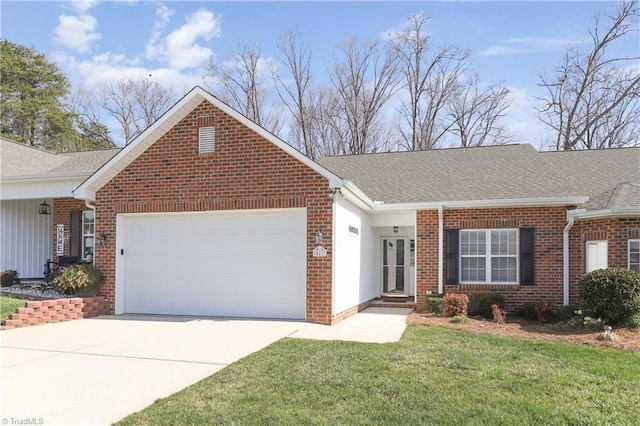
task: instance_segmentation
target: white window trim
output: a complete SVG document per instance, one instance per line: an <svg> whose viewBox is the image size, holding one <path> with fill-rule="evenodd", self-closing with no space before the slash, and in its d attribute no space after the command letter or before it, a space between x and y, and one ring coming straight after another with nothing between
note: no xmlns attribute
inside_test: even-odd
<svg viewBox="0 0 640 426"><path fill-rule="evenodd" d="M459 229L460 234L467 231L478 231L486 233L485 243L486 247L484 256L464 256L467 257L485 257L486 281L462 281L462 239L461 234L459 239L458 256L458 274L461 284L475 284L498 285L519 285L520 273L520 268L519 264L520 260L520 241L519 243L520 234L518 228L483 228L479 229ZM493 256L491 253L491 231L514 231L516 236L516 255L511 255ZM502 281L498 282L492 280L491 271L491 259L494 257L515 257L516 261L516 280L512 282L510 281Z"/></svg>
<svg viewBox="0 0 640 426"><path fill-rule="evenodd" d="M608 268L608 240L588 240L585 244L585 273L588 273L598 269L604 269ZM589 245L595 243L599 244L604 243L606 251L605 262L606 263L604 267L600 267L590 270L589 267L590 260L589 255Z"/></svg>
<svg viewBox="0 0 640 426"><path fill-rule="evenodd" d="M636 243L638 243L639 249L640 251L640 239L629 239L628 242L627 258L628 260L627 269L631 270L631 244L635 242ZM640 265L639 268L640 270Z"/></svg>
<svg viewBox="0 0 640 426"><path fill-rule="evenodd" d="M93 239L92 255L92 259L95 254L95 246L96 242L95 235L95 212L91 210L87 210L82 212L81 237L81 254L82 252L81 258L86 259L85 252L87 248L85 245L85 237L92 237ZM93 213L93 233L85 233L85 213Z"/></svg>

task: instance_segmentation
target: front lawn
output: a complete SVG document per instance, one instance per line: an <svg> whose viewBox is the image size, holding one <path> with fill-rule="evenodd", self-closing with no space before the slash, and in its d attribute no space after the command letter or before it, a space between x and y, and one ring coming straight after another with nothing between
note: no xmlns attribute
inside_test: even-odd
<svg viewBox="0 0 640 426"><path fill-rule="evenodd" d="M6 320L9 316L11 314L15 312L17 308L25 307L25 300L7 296L0 296L0 321Z"/></svg>
<svg viewBox="0 0 640 426"><path fill-rule="evenodd" d="M508 338L431 326L413 325L408 327L401 341L394 344L372 344L285 339L239 361L198 383L122 420L118 425L245 424L295 425L304 424L431 424L444 425L637 424L640 414L640 353L554 342Z"/></svg>

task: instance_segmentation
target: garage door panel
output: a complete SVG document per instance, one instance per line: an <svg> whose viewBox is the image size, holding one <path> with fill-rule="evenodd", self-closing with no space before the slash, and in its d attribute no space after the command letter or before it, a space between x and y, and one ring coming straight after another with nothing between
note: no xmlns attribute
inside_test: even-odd
<svg viewBox="0 0 640 426"><path fill-rule="evenodd" d="M303 209L233 214L162 214L150 216L127 216L124 220L125 249L124 272L125 311L132 313L154 313L259 317L304 319L306 292L306 215Z"/></svg>

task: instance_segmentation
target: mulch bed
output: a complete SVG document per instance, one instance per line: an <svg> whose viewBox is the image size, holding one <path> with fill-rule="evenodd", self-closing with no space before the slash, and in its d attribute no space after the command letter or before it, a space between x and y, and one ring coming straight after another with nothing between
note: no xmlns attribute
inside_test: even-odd
<svg viewBox="0 0 640 426"><path fill-rule="evenodd" d="M629 350L640 354L640 329L614 328L613 332L619 337L618 341L598 340L601 331L592 331L579 326L569 326L563 327L558 324L543 324L515 316L508 317L506 323L499 324L490 320L483 319L469 318L469 322L460 324L451 323L451 317L415 312L408 316L408 324L418 324L433 325L484 333L500 336L542 340L561 341L596 346Z"/></svg>

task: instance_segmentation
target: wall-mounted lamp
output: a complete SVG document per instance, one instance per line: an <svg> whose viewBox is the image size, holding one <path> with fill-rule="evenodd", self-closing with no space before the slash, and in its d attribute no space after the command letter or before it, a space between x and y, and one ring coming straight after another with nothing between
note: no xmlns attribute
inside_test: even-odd
<svg viewBox="0 0 640 426"><path fill-rule="evenodd" d="M105 243L107 239L107 236L103 233L101 233L98 238L98 240L101 246L103 246Z"/></svg>
<svg viewBox="0 0 640 426"><path fill-rule="evenodd" d="M315 233L315 244L318 245L322 245L323 233L323 232L322 228L318 228Z"/></svg>
<svg viewBox="0 0 640 426"><path fill-rule="evenodd" d="M50 215L51 213L51 206L45 201L39 205L39 214L44 215Z"/></svg>
<svg viewBox="0 0 640 426"><path fill-rule="evenodd" d="M399 229L399 228L398 226L394 226L393 228L393 232L396 233L398 233Z"/></svg>

